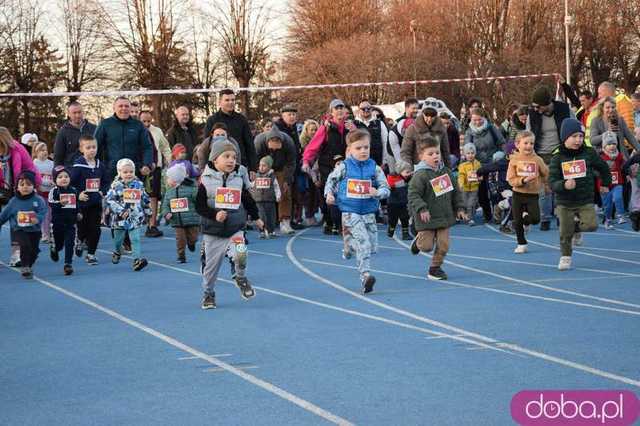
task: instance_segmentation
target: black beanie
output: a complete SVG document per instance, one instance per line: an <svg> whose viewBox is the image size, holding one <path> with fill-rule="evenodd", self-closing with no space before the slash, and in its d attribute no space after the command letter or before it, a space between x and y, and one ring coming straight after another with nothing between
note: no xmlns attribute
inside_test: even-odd
<svg viewBox="0 0 640 426"><path fill-rule="evenodd" d="M34 172L29 170L25 170L20 173L18 177L18 181L21 180L28 180L34 187L35 185L36 177Z"/></svg>
<svg viewBox="0 0 640 426"><path fill-rule="evenodd" d="M533 91L532 102L540 106L545 106L549 105L552 101L552 96L548 88L544 86L540 86Z"/></svg>

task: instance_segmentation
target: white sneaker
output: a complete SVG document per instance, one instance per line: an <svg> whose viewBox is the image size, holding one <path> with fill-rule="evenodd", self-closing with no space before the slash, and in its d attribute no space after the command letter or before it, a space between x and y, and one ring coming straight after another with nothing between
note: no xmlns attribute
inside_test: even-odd
<svg viewBox="0 0 640 426"><path fill-rule="evenodd" d="M605 225L604 225L606 230L610 230L614 229L614 226L611 219L606 219L605 221Z"/></svg>
<svg viewBox="0 0 640 426"><path fill-rule="evenodd" d="M318 223L314 216L310 218L306 218L304 222L305 226L310 227L314 227L318 225Z"/></svg>
<svg viewBox="0 0 640 426"><path fill-rule="evenodd" d="M627 220L624 215L619 215L618 218L617 222L618 224L622 224L627 223Z"/></svg>
<svg viewBox="0 0 640 426"><path fill-rule="evenodd" d="M291 228L290 224L290 220L286 219L285 219L281 221L280 226L280 232L284 235L290 235L295 233L295 231Z"/></svg>
<svg viewBox="0 0 640 426"><path fill-rule="evenodd" d="M518 244L515 250L514 249L514 253L518 254L522 254L527 252L528 250L528 245L526 244Z"/></svg>
<svg viewBox="0 0 640 426"><path fill-rule="evenodd" d="M570 256L561 256L560 261L559 259L558 269L562 271L570 269L572 264L572 257Z"/></svg>
<svg viewBox="0 0 640 426"><path fill-rule="evenodd" d="M18 246L11 245L11 254L9 264L10 267L15 267L19 265L20 263L20 250Z"/></svg>
<svg viewBox="0 0 640 426"><path fill-rule="evenodd" d="M574 233L574 234L572 238L572 242L573 246L581 246L583 243L583 234L581 233Z"/></svg>

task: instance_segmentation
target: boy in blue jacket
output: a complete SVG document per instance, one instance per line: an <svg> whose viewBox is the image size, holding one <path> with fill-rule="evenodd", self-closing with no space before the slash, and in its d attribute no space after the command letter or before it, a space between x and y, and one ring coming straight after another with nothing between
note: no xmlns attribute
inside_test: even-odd
<svg viewBox="0 0 640 426"><path fill-rule="evenodd" d="M87 249L86 262L90 265L98 264L96 253L101 234L102 201L109 188L110 183L105 166L97 157L97 142L92 136L81 136L79 142L79 148L82 155L77 158L71 170L71 183L79 191L79 210L81 217L78 223L77 241L75 251L77 257L82 257L83 251Z"/></svg>
<svg viewBox="0 0 640 426"><path fill-rule="evenodd" d="M0 213L0 228L5 222L10 221L11 231L14 235L14 239L20 246L21 275L28 280L33 277L32 267L38 256L40 239L42 234L40 225L45 218L48 210L45 201L34 192L35 182L35 174L30 171L23 171L18 178L17 191Z"/></svg>
<svg viewBox="0 0 640 426"><path fill-rule="evenodd" d="M351 252L355 251L362 287L363 294L370 293L373 289L376 279L370 273L370 257L377 247L377 234L376 213L379 208L379 200L389 197L390 190L383 171L370 157L370 134L365 130L358 129L350 131L346 139L347 149L347 158L328 176L324 191L325 196L328 206L337 203L342 215L343 237L345 241L344 258L351 258Z"/></svg>

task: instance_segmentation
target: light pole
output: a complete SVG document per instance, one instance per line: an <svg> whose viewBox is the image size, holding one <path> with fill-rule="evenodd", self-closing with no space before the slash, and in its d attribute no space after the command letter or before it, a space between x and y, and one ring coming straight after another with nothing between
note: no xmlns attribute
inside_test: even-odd
<svg viewBox="0 0 640 426"><path fill-rule="evenodd" d="M417 68L416 45L416 30L417 20L410 20L410 30L412 34L413 42L413 69L414 91L414 97L418 98L417 97Z"/></svg>
<svg viewBox="0 0 640 426"><path fill-rule="evenodd" d="M570 55L569 48L570 48L569 37L569 27L573 22L573 18L569 14L568 0L564 0L565 12L564 22L565 26L565 50L566 72L566 80L567 84L571 85Z"/></svg>

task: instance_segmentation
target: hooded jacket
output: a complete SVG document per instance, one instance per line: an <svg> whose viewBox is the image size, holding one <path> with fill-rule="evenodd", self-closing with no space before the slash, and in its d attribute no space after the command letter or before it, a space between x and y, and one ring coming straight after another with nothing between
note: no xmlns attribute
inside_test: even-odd
<svg viewBox="0 0 640 426"><path fill-rule="evenodd" d="M178 121L174 116L174 122L171 128L167 132L167 139L171 148L172 148L177 144L181 144L186 147L187 154L187 158L192 159L195 148L198 143L197 132L190 118L184 130Z"/></svg>
<svg viewBox="0 0 640 426"><path fill-rule="evenodd" d="M88 191L89 200L85 202L80 201L80 207L98 205L102 203L103 196L107 194L111 183L107 172L102 162L98 159L95 160L95 166L89 166L83 155L76 158L75 162L70 171L71 183L80 193L87 190L87 180L92 179L99 179L99 191Z"/></svg>
<svg viewBox="0 0 640 426"><path fill-rule="evenodd" d="M84 119L78 128L72 124L67 120L58 131L55 138L54 145L54 166L63 165L68 168L71 168L76 158L80 155L79 150L79 138L82 136L94 136L96 129L95 125Z"/></svg>
<svg viewBox="0 0 640 426"><path fill-rule="evenodd" d="M425 139L430 136L436 139L440 144L441 159L445 166L450 168L450 150L447 132L439 117L435 117L431 126L427 126L422 113L420 113L413 124L406 130L400 151L401 159L409 164L414 165L420 163L419 154L417 148L417 142Z"/></svg>
<svg viewBox="0 0 640 426"><path fill-rule="evenodd" d="M272 169L276 172L284 172L285 179L288 183L292 183L294 179L294 173L296 169L296 163L297 157L295 144L291 138L285 133L279 130L277 126L273 126L269 132L264 132L258 135L255 140L255 145L257 157L261 158L268 155L272 157L273 163ZM268 141L273 138L279 138L282 142L282 148L275 150L269 149Z"/></svg>

